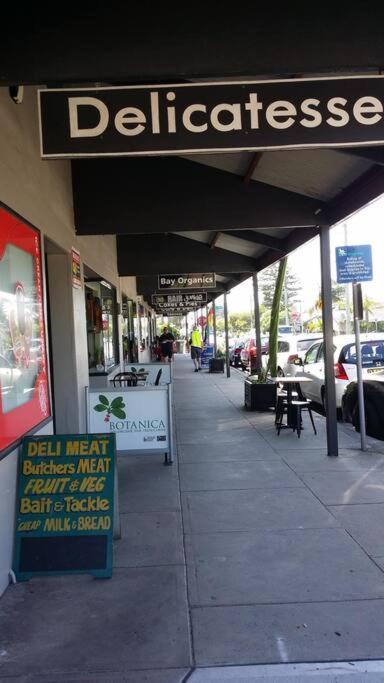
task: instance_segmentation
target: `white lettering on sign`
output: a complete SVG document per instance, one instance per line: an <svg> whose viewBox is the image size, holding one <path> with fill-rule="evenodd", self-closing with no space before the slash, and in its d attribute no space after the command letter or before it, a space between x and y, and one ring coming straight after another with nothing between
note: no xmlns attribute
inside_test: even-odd
<svg viewBox="0 0 384 683"><path fill-rule="evenodd" d="M244 103L217 103L209 113L206 105L201 103L192 103L186 107L177 115L176 106L166 106L167 133L176 133L180 124L188 131L198 134L206 132L210 127L222 133L247 129L255 130L260 128L261 119L260 112L264 109L264 105L258 98L258 93L250 92L248 101ZM109 124L109 113L107 105L98 97L79 96L68 98L70 133L71 138L102 136ZM289 128L296 124L308 128L314 128L322 125L323 117L319 110L322 103L318 98L306 98L299 105L299 110L290 100L274 100L265 109L265 123L274 129L281 130ZM117 111L113 120L116 131L124 136L138 136L146 130L147 118L143 110L134 106L127 106ZM352 107L352 114L356 122L362 125L375 125L381 121L384 109L382 103L378 98L366 95L357 99ZM350 114L346 111L347 99L342 97L332 97L324 104L330 116L324 120L329 127L344 127L350 122ZM150 92L150 121L152 134L161 134L161 124L159 98L159 92ZM94 108L100 117L97 123L94 127L81 127L79 123L79 109L85 106ZM166 94L167 101L176 102L176 94L171 91ZM305 115L299 118L298 113Z"/></svg>
<svg viewBox="0 0 384 683"><path fill-rule="evenodd" d="M70 130L70 135L72 138L85 137L96 137L103 134L108 125L109 119L109 114L107 106L99 99L94 97L71 97L68 99ZM92 128L79 128L78 115L78 108L81 106L91 106L98 110L99 114L99 123Z"/></svg>

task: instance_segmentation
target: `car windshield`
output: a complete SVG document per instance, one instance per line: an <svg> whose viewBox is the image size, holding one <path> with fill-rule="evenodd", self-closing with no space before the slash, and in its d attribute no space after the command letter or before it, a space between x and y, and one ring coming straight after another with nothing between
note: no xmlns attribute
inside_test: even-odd
<svg viewBox="0 0 384 683"><path fill-rule="evenodd" d="M384 366L384 339L380 340L362 341L360 345L361 346L362 366L365 368ZM343 347L340 356L340 362L348 364L356 364L356 344L350 344Z"/></svg>
<svg viewBox="0 0 384 683"><path fill-rule="evenodd" d="M310 339L306 339L298 341L297 342L297 350L300 351L306 351L316 340L316 338L312 338Z"/></svg>

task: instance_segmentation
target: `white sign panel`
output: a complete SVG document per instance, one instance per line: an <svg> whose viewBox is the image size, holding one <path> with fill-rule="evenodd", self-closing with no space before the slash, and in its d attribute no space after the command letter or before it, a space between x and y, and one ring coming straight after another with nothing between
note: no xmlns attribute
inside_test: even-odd
<svg viewBox="0 0 384 683"><path fill-rule="evenodd" d="M171 383L172 379L171 374L171 363L163 363L157 362L155 363L147 363L125 364L124 368L124 372L130 372L137 373L139 377L141 372L145 378L146 384L154 386L157 385L163 386Z"/></svg>
<svg viewBox="0 0 384 683"><path fill-rule="evenodd" d="M89 391L89 433L115 433L117 450L127 450L131 451L144 450L157 450L168 453L170 447L169 438L168 395L168 387L123 387L105 391L101 390Z"/></svg>

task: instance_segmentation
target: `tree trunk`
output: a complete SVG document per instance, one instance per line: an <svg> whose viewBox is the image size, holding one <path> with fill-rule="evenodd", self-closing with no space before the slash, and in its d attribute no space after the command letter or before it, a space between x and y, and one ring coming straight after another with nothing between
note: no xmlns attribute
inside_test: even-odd
<svg viewBox="0 0 384 683"><path fill-rule="evenodd" d="M272 307L271 312L271 319L269 335L269 355L267 371L274 377L277 375L277 359L278 337L278 329L280 310L280 306L287 265L287 258L285 257L280 262L276 282Z"/></svg>

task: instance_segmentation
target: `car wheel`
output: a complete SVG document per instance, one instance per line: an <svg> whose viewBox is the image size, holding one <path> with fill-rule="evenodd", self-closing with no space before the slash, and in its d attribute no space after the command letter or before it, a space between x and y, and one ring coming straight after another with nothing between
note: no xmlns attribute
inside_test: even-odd
<svg viewBox="0 0 384 683"><path fill-rule="evenodd" d="M377 406L370 401L368 401L365 406L366 416L366 429L367 435L377 439L384 440L384 425L379 413L377 409Z"/></svg>
<svg viewBox="0 0 384 683"><path fill-rule="evenodd" d="M325 415L327 415L327 404L326 400L325 387L322 387L321 394L321 403L324 414ZM336 416L338 421L342 421L343 419L342 407L337 407L336 410Z"/></svg>

